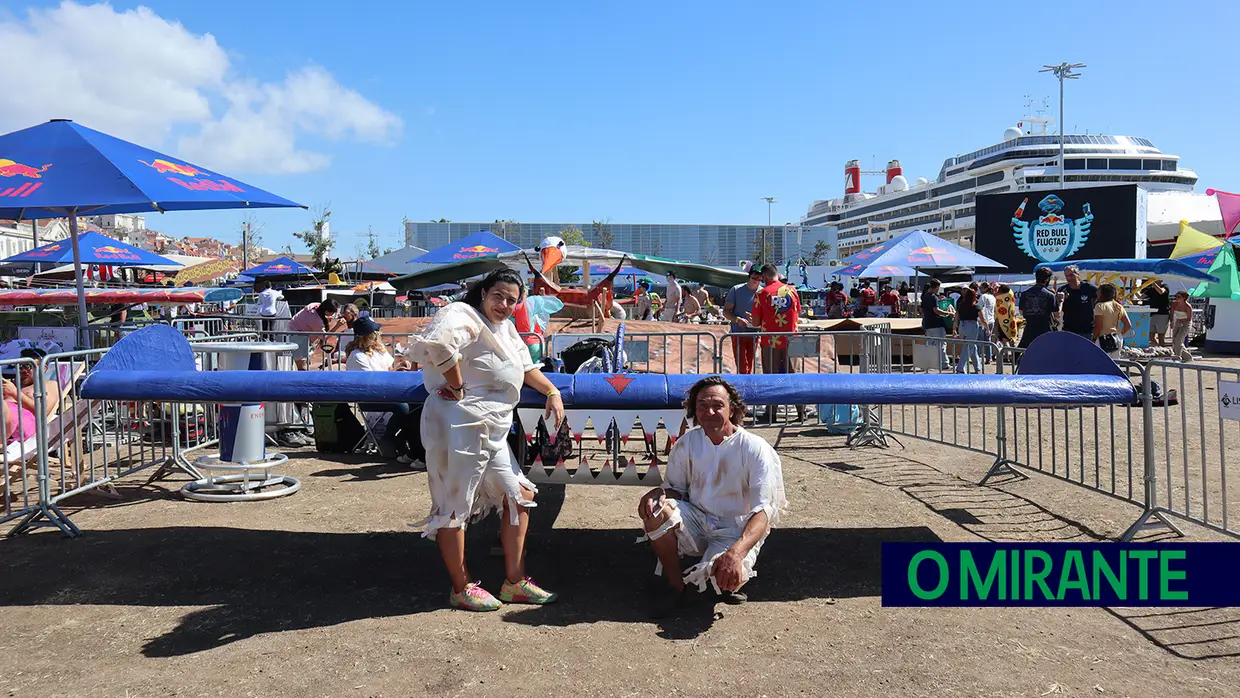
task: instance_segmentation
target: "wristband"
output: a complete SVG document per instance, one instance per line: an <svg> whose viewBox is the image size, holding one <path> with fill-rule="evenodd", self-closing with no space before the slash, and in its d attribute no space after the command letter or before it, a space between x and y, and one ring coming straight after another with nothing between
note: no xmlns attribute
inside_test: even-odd
<svg viewBox="0 0 1240 698"><path fill-rule="evenodd" d="M550 398L555 396L559 396L561 394L558 389L553 387L550 391L545 394L545 398Z"/></svg>

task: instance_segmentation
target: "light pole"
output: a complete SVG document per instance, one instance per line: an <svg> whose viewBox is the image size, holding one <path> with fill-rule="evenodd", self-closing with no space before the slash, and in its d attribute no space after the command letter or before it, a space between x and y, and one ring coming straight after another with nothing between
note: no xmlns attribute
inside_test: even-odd
<svg viewBox="0 0 1240 698"><path fill-rule="evenodd" d="M1039 72L1051 72L1058 78L1060 94L1059 104L1060 108L1059 133L1059 147L1060 151L1059 164L1060 187L1064 188L1065 178L1064 155L1064 81L1068 79L1079 79L1080 75L1072 71L1076 69L1086 67L1084 63L1071 63L1063 62L1056 66L1046 65Z"/></svg>
<svg viewBox="0 0 1240 698"><path fill-rule="evenodd" d="M767 254L767 234L771 224L771 210L772 204L776 202L778 198L772 196L760 197L768 203L768 224L767 228L763 229L762 238L762 245L761 249L762 259L762 264L764 265L768 263Z"/></svg>

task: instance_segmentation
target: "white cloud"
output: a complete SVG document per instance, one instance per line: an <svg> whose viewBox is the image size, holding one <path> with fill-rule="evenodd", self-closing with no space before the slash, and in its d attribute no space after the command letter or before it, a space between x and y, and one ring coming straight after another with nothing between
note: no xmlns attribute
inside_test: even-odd
<svg viewBox="0 0 1240 698"><path fill-rule="evenodd" d="M164 148L174 132L187 133L176 139L176 154L202 165L227 172L302 172L327 168L331 156L300 147L297 140L308 135L328 139L388 143L401 132L401 119L336 81L330 73L318 66L300 67L279 83L264 83L234 75L228 55L211 34L198 35L144 7L122 13L105 4L87 5L67 2L47 10L30 9L24 19L0 19L0 43L7 55L25 57L0 72L0 133L29 126L54 118L70 118L91 127L157 149Z"/></svg>

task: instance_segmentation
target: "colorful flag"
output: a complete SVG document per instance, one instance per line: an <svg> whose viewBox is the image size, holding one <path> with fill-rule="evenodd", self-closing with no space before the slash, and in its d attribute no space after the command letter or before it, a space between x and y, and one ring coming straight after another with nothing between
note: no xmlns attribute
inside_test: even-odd
<svg viewBox="0 0 1240 698"><path fill-rule="evenodd" d="M1208 189L1205 194L1215 196L1219 206L1223 223L1225 237L1229 238L1234 233L1236 228L1240 223L1240 194L1235 194L1213 189Z"/></svg>
<svg viewBox="0 0 1240 698"><path fill-rule="evenodd" d="M1173 250L1170 255L1170 259L1175 259L1198 255L1221 246L1225 243L1210 235L1193 228L1187 221L1183 220L1180 223L1180 231Z"/></svg>

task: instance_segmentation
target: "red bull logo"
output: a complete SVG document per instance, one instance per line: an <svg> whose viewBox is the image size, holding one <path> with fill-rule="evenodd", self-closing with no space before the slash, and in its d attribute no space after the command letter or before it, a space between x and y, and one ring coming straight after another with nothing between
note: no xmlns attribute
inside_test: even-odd
<svg viewBox="0 0 1240 698"><path fill-rule="evenodd" d="M172 173L190 177L195 177L203 172L189 165L175 163L164 159L157 159L152 162L147 162L139 159L139 162L152 168L161 174Z"/></svg>
<svg viewBox="0 0 1240 698"><path fill-rule="evenodd" d="M499 250L496 248L489 247L482 245L463 248L453 255L453 259L470 259L491 254L497 254Z"/></svg>
<svg viewBox="0 0 1240 698"><path fill-rule="evenodd" d="M161 174L171 174L180 175L167 177L169 181L193 191L215 191L239 193L245 190L224 179L215 180L205 179L212 174L189 165L178 163L163 159L157 159L152 162L140 160L138 162L154 169ZM187 181L181 177L196 178Z"/></svg>
<svg viewBox="0 0 1240 698"><path fill-rule="evenodd" d="M16 162L10 159L0 158L0 176L8 177L19 176L35 179L41 178L41 173L51 167L51 164L45 164L41 168L37 168Z"/></svg>
<svg viewBox="0 0 1240 698"><path fill-rule="evenodd" d="M25 254L29 257L51 257L64 248L63 243L53 243L42 247L34 249Z"/></svg>
<svg viewBox="0 0 1240 698"><path fill-rule="evenodd" d="M11 159L0 158L0 176L7 177L24 177L28 179L41 179L41 173L50 168L52 164L46 164L38 168L17 162ZM42 186L42 182L25 182L20 185L0 189L0 197L16 197L20 198L28 196Z"/></svg>
<svg viewBox="0 0 1240 698"><path fill-rule="evenodd" d="M286 264L276 264L268 267L268 271L270 272L291 273L293 270L291 266Z"/></svg>
<svg viewBox="0 0 1240 698"><path fill-rule="evenodd" d="M124 248L110 245L96 247L94 252L96 257L110 259L136 260L140 257L132 251Z"/></svg>

